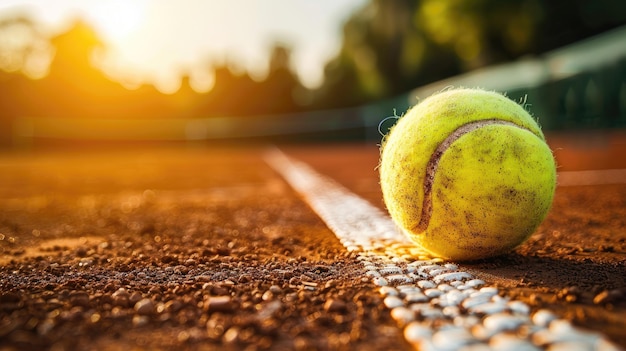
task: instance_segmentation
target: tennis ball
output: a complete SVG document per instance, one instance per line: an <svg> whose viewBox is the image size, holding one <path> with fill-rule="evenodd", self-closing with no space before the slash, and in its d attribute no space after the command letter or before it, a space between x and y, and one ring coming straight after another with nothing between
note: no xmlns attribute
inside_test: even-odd
<svg viewBox="0 0 626 351"><path fill-rule="evenodd" d="M522 243L533 233L548 213L553 199L556 183L556 170L554 158L537 123L523 107L498 93L475 89L454 89L438 93L422 101L401 117L383 141L379 169L384 202L392 218L415 243L436 256L459 261L479 259L505 253Z"/></svg>

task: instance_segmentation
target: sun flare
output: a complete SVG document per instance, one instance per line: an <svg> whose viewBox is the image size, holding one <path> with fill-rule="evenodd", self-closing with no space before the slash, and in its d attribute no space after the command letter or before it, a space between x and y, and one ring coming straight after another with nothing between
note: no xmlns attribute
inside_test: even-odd
<svg viewBox="0 0 626 351"><path fill-rule="evenodd" d="M94 3L90 8L88 15L94 26L101 30L105 36L114 41L121 41L126 40L141 27L145 20L147 7L147 1L106 0Z"/></svg>

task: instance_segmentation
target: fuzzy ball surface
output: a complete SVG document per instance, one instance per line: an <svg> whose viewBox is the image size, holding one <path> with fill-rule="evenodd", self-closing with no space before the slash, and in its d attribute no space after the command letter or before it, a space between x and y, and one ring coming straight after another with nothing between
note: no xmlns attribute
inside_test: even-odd
<svg viewBox="0 0 626 351"><path fill-rule="evenodd" d="M556 186L556 168L554 158L537 123L523 107L499 93L475 89L454 89L438 93L424 100L409 110L396 124L383 141L379 170L384 202L392 218L415 243L437 256L459 261L480 259L506 253L529 238L546 216L551 206Z"/></svg>

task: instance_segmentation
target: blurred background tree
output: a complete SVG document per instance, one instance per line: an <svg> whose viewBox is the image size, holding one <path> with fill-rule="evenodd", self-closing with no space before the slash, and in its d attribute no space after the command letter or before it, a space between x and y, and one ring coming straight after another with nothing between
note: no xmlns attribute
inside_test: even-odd
<svg viewBox="0 0 626 351"><path fill-rule="evenodd" d="M17 16L0 20L0 145L10 144L12 132L12 120L17 114L30 112L31 103L29 96L32 80L44 77L48 72L49 61L53 51L52 45L38 29L34 23L24 16Z"/></svg>
<svg viewBox="0 0 626 351"><path fill-rule="evenodd" d="M339 54L326 65L324 85L315 93L315 102L320 107L330 106L335 107L358 105L373 100L392 97L424 84L478 68L509 61L528 55L537 55L625 24L626 20L626 3L618 0L587 1L583 0L554 0L550 1L534 0L373 0L349 18L344 27L342 44Z"/></svg>
<svg viewBox="0 0 626 351"><path fill-rule="evenodd" d="M20 73L32 78L41 78L47 74L49 61L53 53L53 48L50 42L30 19L25 16L17 16L0 20L0 70L9 73Z"/></svg>
<svg viewBox="0 0 626 351"><path fill-rule="evenodd" d="M11 131L11 120L17 116L107 118L203 117L282 114L308 110L348 107L397 96L422 85L478 68L544 52L626 24L626 1L612 0L371 0L347 19L343 27L340 50L325 66L323 83L316 89L305 89L292 68L290 47L284 44L274 44L268 48L268 65L265 76L252 75L228 62L206 65L205 69L215 77L213 87L207 92L198 92L193 89L188 76L182 68L180 90L170 94L162 94L153 85L145 84L130 90L119 82L113 80L97 67L97 59L108 49L87 22L77 21L66 32L48 37L27 16L13 16L0 21L0 139L6 141Z"/></svg>

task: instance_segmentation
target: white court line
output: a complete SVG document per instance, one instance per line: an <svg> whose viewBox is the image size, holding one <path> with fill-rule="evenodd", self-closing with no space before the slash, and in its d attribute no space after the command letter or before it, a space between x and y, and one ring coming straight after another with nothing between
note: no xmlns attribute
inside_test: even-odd
<svg viewBox="0 0 626 351"><path fill-rule="evenodd" d="M626 184L626 169L610 169L606 170L597 170L575 171L558 172L557 181L558 186L573 186L596 185L621 184Z"/></svg>
<svg viewBox="0 0 626 351"><path fill-rule="evenodd" d="M306 201L336 235L348 251L356 252L363 266L363 275L369 277L384 297L383 303L390 311L392 317L403 330L406 340L419 350L458 350L464 348L475 350L539 350L551 348L568 349L572 346L588 350L620 350L600 334L586 331L573 327L569 321L558 319L551 311L541 310L531 314L529 306L524 303L501 296L497 288L485 286L485 282L462 270L456 265L430 256L423 250L411 244L385 213L331 179L317 173L306 164L293 160L276 148L266 153L266 160Z"/></svg>

